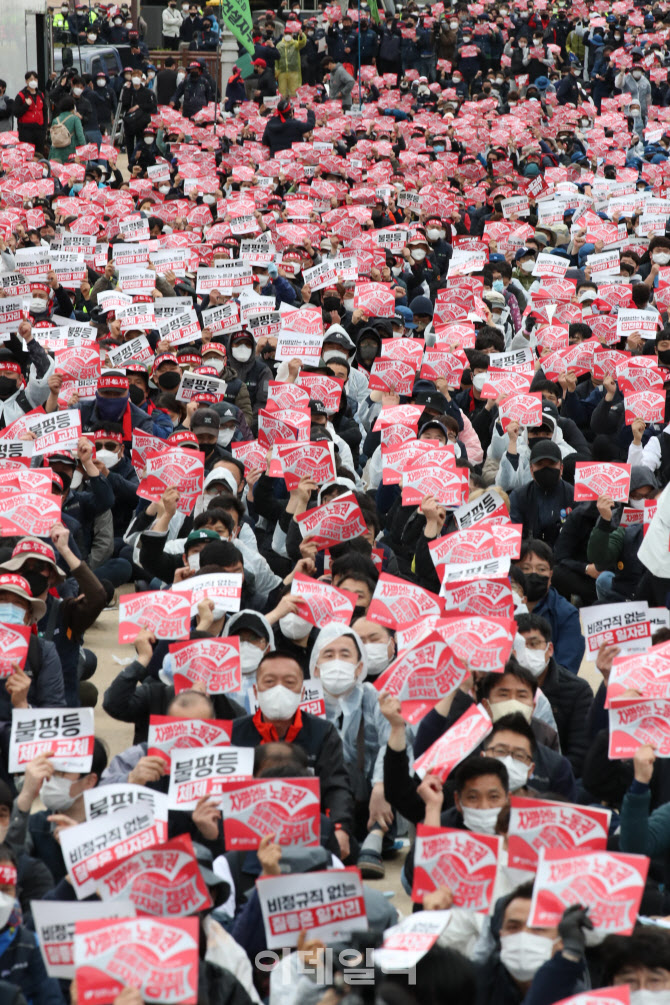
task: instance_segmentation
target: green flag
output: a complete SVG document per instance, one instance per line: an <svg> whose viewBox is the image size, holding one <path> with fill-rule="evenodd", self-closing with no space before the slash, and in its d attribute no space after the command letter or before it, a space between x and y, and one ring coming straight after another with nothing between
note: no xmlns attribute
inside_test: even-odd
<svg viewBox="0 0 670 1005"><path fill-rule="evenodd" d="M372 20L375 24L380 24L380 18L379 16L377 0L368 0L368 5L370 12Z"/></svg>
<svg viewBox="0 0 670 1005"><path fill-rule="evenodd" d="M221 15L225 24L242 46L246 49L249 54L253 55L254 49L252 38L252 21L249 0L221 0Z"/></svg>

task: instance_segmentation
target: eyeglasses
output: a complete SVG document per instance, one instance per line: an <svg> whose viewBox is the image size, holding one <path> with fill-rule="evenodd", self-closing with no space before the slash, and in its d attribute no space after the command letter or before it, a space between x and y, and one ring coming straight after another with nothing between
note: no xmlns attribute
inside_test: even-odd
<svg viewBox="0 0 670 1005"><path fill-rule="evenodd" d="M526 765L532 764L532 757L519 749L513 749L505 745L496 745L485 748L485 753L490 756L500 759L510 756L515 760Z"/></svg>

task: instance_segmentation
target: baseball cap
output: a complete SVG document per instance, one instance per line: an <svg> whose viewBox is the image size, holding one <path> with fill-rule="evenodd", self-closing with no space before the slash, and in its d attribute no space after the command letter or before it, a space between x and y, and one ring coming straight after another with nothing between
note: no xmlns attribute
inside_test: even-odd
<svg viewBox="0 0 670 1005"><path fill-rule="evenodd" d="M395 309L395 313L403 322L405 327L412 330L416 329L417 326L413 319L413 311L407 306L402 306L396 305Z"/></svg>
<svg viewBox="0 0 670 1005"><path fill-rule="evenodd" d="M542 439L533 445L530 455L530 463L533 464L541 460L549 460L558 463L562 463L562 455L558 444L548 439Z"/></svg>
<svg viewBox="0 0 670 1005"><path fill-rule="evenodd" d="M187 537L185 542L184 551L187 552L193 544L206 543L212 540L218 541L220 540L219 536L215 531L208 529L200 529L191 532Z"/></svg>
<svg viewBox="0 0 670 1005"><path fill-rule="evenodd" d="M194 414L191 421L191 431L196 435L204 433L218 433L220 426L220 418L218 412L211 408L203 408L197 410Z"/></svg>

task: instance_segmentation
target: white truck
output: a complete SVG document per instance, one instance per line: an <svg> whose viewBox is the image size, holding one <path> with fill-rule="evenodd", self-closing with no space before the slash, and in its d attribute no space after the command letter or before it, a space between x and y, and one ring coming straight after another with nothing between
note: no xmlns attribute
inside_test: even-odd
<svg viewBox="0 0 670 1005"><path fill-rule="evenodd" d="M50 71L50 30L48 22L48 7L47 0L0 0L1 15L0 20L0 77L7 82L7 95L12 98L25 86L25 74L27 70L37 70L40 88L44 90Z"/></svg>

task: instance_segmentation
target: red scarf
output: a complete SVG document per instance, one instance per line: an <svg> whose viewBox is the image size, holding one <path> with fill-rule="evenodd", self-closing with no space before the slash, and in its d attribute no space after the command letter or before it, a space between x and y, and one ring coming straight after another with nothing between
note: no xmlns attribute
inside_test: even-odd
<svg viewBox="0 0 670 1005"><path fill-rule="evenodd" d="M278 742L283 739L283 742L292 743L302 728L302 719L300 707L296 712L291 725L288 730L285 737L280 738L273 724L264 720L260 708L259 708L253 716L253 722L261 738L261 745L271 742Z"/></svg>
<svg viewBox="0 0 670 1005"><path fill-rule="evenodd" d="M122 417L123 439L126 442L131 442L133 430L130 403L130 399L129 399Z"/></svg>

